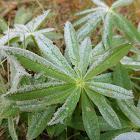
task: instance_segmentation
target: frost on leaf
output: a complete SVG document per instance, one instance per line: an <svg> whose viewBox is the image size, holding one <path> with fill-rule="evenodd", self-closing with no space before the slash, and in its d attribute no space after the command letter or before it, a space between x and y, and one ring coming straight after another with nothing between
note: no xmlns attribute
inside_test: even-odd
<svg viewBox="0 0 140 140"><path fill-rule="evenodd" d="M121 87L114 85L105 83L97 82L92 82L88 84L89 88L90 88L94 91L96 91L96 92L109 97L120 99L129 99L133 98L133 94L131 90L127 90Z"/></svg>
<svg viewBox="0 0 140 140"><path fill-rule="evenodd" d="M59 68L64 70L67 74L68 75L74 78L75 73L74 71L68 63L65 58L60 51L57 46L53 45L53 42L45 37L45 36L40 34L40 35L35 36L35 39L40 49L40 50L44 57L45 58L53 63L53 64L58 66Z"/></svg>
<svg viewBox="0 0 140 140"><path fill-rule="evenodd" d="M48 124L48 125L52 125L57 123L59 122L63 123L63 120L70 115L71 115L74 110L76 106L78 101L79 101L80 95L80 88L77 88L67 99L61 108L58 109L56 113L54 113L54 116Z"/></svg>
<svg viewBox="0 0 140 140"><path fill-rule="evenodd" d="M45 10L43 14L38 16L27 24L26 25L31 32L36 30L43 24L47 17L50 11L51 10L47 10L46 12Z"/></svg>

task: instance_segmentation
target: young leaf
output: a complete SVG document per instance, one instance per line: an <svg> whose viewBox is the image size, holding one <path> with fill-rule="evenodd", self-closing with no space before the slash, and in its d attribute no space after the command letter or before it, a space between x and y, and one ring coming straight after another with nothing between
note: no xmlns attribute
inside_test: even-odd
<svg viewBox="0 0 140 140"><path fill-rule="evenodd" d="M112 65L116 63L122 58L123 58L123 56L127 54L131 47L132 47L133 43L129 43L131 44L126 44L113 49L107 52L101 56L98 60L94 62L88 71L85 76L85 80L91 79L93 77L99 74L104 71L108 68L112 66Z"/></svg>
<svg viewBox="0 0 140 140"><path fill-rule="evenodd" d="M89 97L94 103L98 108L104 119L114 128L120 128L121 126L120 120L119 119L117 115L110 105L107 103L105 98L101 95L88 89L89 88L85 88L86 92Z"/></svg>
<svg viewBox="0 0 140 140"><path fill-rule="evenodd" d="M9 132L12 138L12 140L18 140L18 138L14 127L14 123L13 118L8 118L8 126Z"/></svg>
<svg viewBox="0 0 140 140"><path fill-rule="evenodd" d="M80 75L79 66L80 60L80 56L78 52L79 52L79 45L77 40L77 36L75 31L71 23L67 21L65 25L64 33L66 45L67 47L68 53L72 63L75 67L76 72L79 76Z"/></svg>
<svg viewBox="0 0 140 140"><path fill-rule="evenodd" d="M118 7L126 6L132 3L134 1L132 0L118 0L112 4L111 9L114 9Z"/></svg>
<svg viewBox="0 0 140 140"><path fill-rule="evenodd" d="M87 70L87 69L89 62L89 57L92 47L91 43L90 38L86 38L82 43L79 49L80 59L80 67L79 65L81 73L81 77L83 78Z"/></svg>
<svg viewBox="0 0 140 140"><path fill-rule="evenodd" d="M87 134L90 139L91 140L99 140L100 138L100 131L99 127L98 120L97 116L95 112L94 107L92 103L86 94L84 90L82 92L82 113L83 123Z"/></svg>
<svg viewBox="0 0 140 140"><path fill-rule="evenodd" d="M101 0L92 0L93 3L99 6L107 8L109 7Z"/></svg>
<svg viewBox="0 0 140 140"><path fill-rule="evenodd" d="M86 87L87 87L100 94L104 95L108 97L119 99L129 99L133 98L133 94L131 90L127 90L121 87L117 86L116 86L112 84L97 82L87 82Z"/></svg>
<svg viewBox="0 0 140 140"><path fill-rule="evenodd" d="M108 12L105 18L104 23L103 30L102 39L106 50L110 50L111 48L112 39L113 35L113 27L112 20L112 16L110 12Z"/></svg>
<svg viewBox="0 0 140 140"><path fill-rule="evenodd" d="M43 73L48 76L54 78L61 80L63 80L69 82L73 82L72 78L66 75L66 73L56 66L45 59L27 50L22 49L18 48L10 47L4 47L6 46L0 48L0 49L4 51L3 53L7 55L14 55L15 58L16 56L16 58L21 64L22 65L27 68L34 71L39 73Z"/></svg>
<svg viewBox="0 0 140 140"><path fill-rule="evenodd" d="M46 37L42 35L38 35L34 37L36 38L35 39L38 45L40 50L44 57L45 58L49 59L52 63L56 65L61 69L62 69L66 72L67 72L68 75L70 75L70 77L74 77L72 78L76 77L75 73L74 71L68 63L65 58L57 47L58 46L53 45L53 42L46 38Z"/></svg>
<svg viewBox="0 0 140 140"><path fill-rule="evenodd" d="M63 37L63 35L57 33L47 32L48 33L43 33L43 35L47 38L51 40L58 39L64 38Z"/></svg>
<svg viewBox="0 0 140 140"><path fill-rule="evenodd" d="M117 101L120 108L125 115L136 125L140 127L140 109L135 106L133 102L134 101L128 100L119 100ZM115 73L114 71L113 78L114 84L115 84L119 86L124 87L126 89L130 90L131 88L129 76L125 68L119 63L118 63L115 68Z"/></svg>
<svg viewBox="0 0 140 140"><path fill-rule="evenodd" d="M41 25L42 27L42 25L45 21L46 20L48 15L50 11L51 10L47 10L46 12L45 10L43 14L38 16L27 24L27 28L31 31L36 31Z"/></svg>
<svg viewBox="0 0 140 140"><path fill-rule="evenodd" d="M54 105L50 106L47 108L47 110L41 112L29 113L28 120L28 139L31 140L35 138L46 128L47 124L50 120L52 116L54 111L55 111L56 106Z"/></svg>
<svg viewBox="0 0 140 140"><path fill-rule="evenodd" d="M140 34L132 24L120 14L118 13L112 12L114 21L115 23L115 27L116 25L119 30L123 30L127 37L128 34L131 38L135 38L134 39L140 46Z"/></svg>
<svg viewBox="0 0 140 140"><path fill-rule="evenodd" d="M73 92L72 94L71 92L71 94L67 99L61 108L58 109L57 112L55 112L54 116L48 124L49 125L55 124L59 122L60 122L62 123L64 119L70 115L71 115L75 108L78 102L80 97L80 91L81 93L80 89L81 90L78 86Z"/></svg>
<svg viewBox="0 0 140 140"><path fill-rule="evenodd" d="M32 85L31 87L31 85L27 86L24 87L16 90L17 91L12 92L8 92L8 93L4 95L4 98L10 100L14 100L19 101L28 100L40 98L54 94L56 94L56 93L61 91L61 92L67 89L72 87L74 85L72 84L67 84L63 82L51 82L49 83L50 82L43 84Z"/></svg>

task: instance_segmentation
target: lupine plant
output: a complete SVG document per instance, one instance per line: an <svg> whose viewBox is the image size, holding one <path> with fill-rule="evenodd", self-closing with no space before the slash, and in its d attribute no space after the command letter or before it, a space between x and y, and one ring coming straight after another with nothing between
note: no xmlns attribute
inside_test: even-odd
<svg viewBox="0 0 140 140"><path fill-rule="evenodd" d="M82 27L78 29L77 33L78 37L78 40L81 41L91 33L92 33L94 29L96 29L100 22L103 21L102 38L103 43L106 49L107 50L111 48L112 39L113 35L113 24L119 31L123 31L127 38L131 41L134 39L140 46L140 35L134 26L125 18L120 14L116 12L116 8L123 6L125 6L130 4L134 1L132 0L119 0L113 3L111 7L107 6L103 1L99 0L93 0L91 1L99 7L95 8L94 8L83 11L75 14L77 16L88 14L88 15L75 22L73 25L76 26L80 25L84 23L85 23Z"/></svg>
<svg viewBox="0 0 140 140"><path fill-rule="evenodd" d="M132 137L132 131L140 132L140 118L139 79L140 81L139 75L134 77L133 74L140 69L139 58L139 50L133 46L135 42L130 42L121 36L113 36L112 31L112 24L110 19L116 18L121 20L126 23L121 25L122 28L125 33L136 41L140 42L138 34L140 33L124 18L113 10L119 6L122 6L130 4L131 0L125 1L119 0L112 5L111 8L101 1L94 0L92 1L100 7L78 13L79 15L95 11L90 16L90 14L74 24L75 26L87 21L87 22L83 27L76 32L72 24L68 20L65 24L64 33L64 37L66 45L66 53L64 57L56 45L49 38L52 34L47 35L43 34L54 29L50 28L38 30L46 19L50 10L46 11L41 15L26 24L25 24L32 16L31 12L26 18L27 13L22 9L16 14L14 29L9 29L5 31L7 28L6 24L3 20L4 31L5 35L0 40L1 45L0 50L2 57L7 57L7 59L10 64L10 83L6 85L2 76L0 74L0 128L4 128L8 125L9 132L13 140L22 139L21 130L26 134L26 138L30 140L37 138L45 130L50 137L56 136L59 139L67 139L67 135L71 135L74 133L76 140L83 139L97 140L112 139L117 136L120 138L122 134L124 137L129 132L127 136ZM99 11L105 18L103 32L103 41L94 47L93 46L89 37L87 37L93 30L102 18L98 20L100 16ZM36 47L36 54L28 50L29 42ZM125 56L130 51L137 54L131 57ZM17 18L23 11L22 17L27 19L23 21L21 18ZM135 137L139 137L139 133L135 133ZM54 33L57 37L61 37L58 34ZM97 18L92 19L93 15ZM79 31L81 30L81 35L80 37ZM76 134L79 130L81 133ZM85 25L89 25L86 29ZM84 33L82 31L85 27ZM111 37L112 42L109 41ZM128 29L131 33L129 34Z"/></svg>

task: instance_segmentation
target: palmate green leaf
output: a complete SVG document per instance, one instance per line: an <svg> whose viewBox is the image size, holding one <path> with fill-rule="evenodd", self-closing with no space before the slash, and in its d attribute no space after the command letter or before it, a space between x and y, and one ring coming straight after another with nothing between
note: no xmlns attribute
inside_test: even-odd
<svg viewBox="0 0 140 140"><path fill-rule="evenodd" d="M119 106L122 111L136 126L140 127L140 109L135 106L132 100L119 100L117 101ZM115 68L115 73L114 71L113 78L114 84L118 85L119 86L124 87L126 89L131 89L130 80L129 81L129 76L125 68L119 63L118 63Z"/></svg>
<svg viewBox="0 0 140 140"><path fill-rule="evenodd" d="M8 29L8 26L5 20L1 17L0 18L0 30L4 31Z"/></svg>
<svg viewBox="0 0 140 140"><path fill-rule="evenodd" d="M60 122L62 123L64 119L70 115L71 115L75 108L78 102L80 97L80 93L81 91L80 87L77 87L71 94L67 99L61 108L58 109L57 112L55 112L54 116L48 124L49 125L55 124L59 122Z"/></svg>
<svg viewBox="0 0 140 140"><path fill-rule="evenodd" d="M87 81L90 82L96 82L109 83L113 83L113 74L111 73L106 73L104 74L103 74L96 76L89 80Z"/></svg>
<svg viewBox="0 0 140 140"><path fill-rule="evenodd" d="M120 134L127 132L130 132L131 130L131 128L124 128L126 129L115 130L107 132L101 135L101 140L111 140Z"/></svg>
<svg viewBox="0 0 140 140"><path fill-rule="evenodd" d="M85 38L91 33L93 32L93 31L98 25L99 24L106 13L103 9L102 11L100 11L98 15L97 15L93 18L91 18L91 19L87 21L88 22L84 24L81 28L77 30L77 34L78 40L79 42L83 40Z"/></svg>
<svg viewBox="0 0 140 140"><path fill-rule="evenodd" d="M43 14L38 16L27 24L26 24L28 29L31 31L36 31L41 25L42 27L42 25L45 21L46 20L48 15L50 11L51 10L47 10L46 12L45 10Z"/></svg>
<svg viewBox="0 0 140 140"><path fill-rule="evenodd" d="M37 35L36 37L35 35L35 39L41 52L44 57L44 58L49 59L49 61L56 65L61 69L62 69L71 77L75 78L77 77L74 71L68 63L65 58L60 51L57 46L53 45L53 42L45 37L46 36L41 35Z"/></svg>
<svg viewBox="0 0 140 140"><path fill-rule="evenodd" d="M131 38L135 38L134 39L140 46L140 34L132 24L120 14L118 13L112 12L113 18L115 25L117 28L117 29L122 30L123 30L127 37L128 34Z"/></svg>
<svg viewBox="0 0 140 140"><path fill-rule="evenodd" d="M45 59L29 51L23 49L11 47L4 47L6 46L2 47L1 46L0 50L3 50L6 55L14 55L18 61L19 61L21 65L29 69L39 73L42 73L50 77L65 81L69 82L73 82L74 81L71 76L70 78L68 75L66 75L65 71L60 70L60 68L59 68Z"/></svg>
<svg viewBox="0 0 140 140"><path fill-rule="evenodd" d="M13 118L8 118L8 126L9 132L12 138L12 140L18 140L18 138L14 127L14 123Z"/></svg>
<svg viewBox="0 0 140 140"><path fill-rule="evenodd" d="M102 55L99 59L94 62L86 74L84 78L86 80L90 79L95 76L106 70L106 69L110 67L114 64L118 62L121 58L123 58L124 55L126 55L132 46L134 44L132 43L128 44L125 44L116 48L113 49L109 51Z"/></svg>
<svg viewBox="0 0 140 140"><path fill-rule="evenodd" d="M86 83L86 87L87 87L100 94L104 95L108 97L119 99L130 99L134 98L133 95L132 90L127 90L119 86L114 85L112 84L97 82L88 82Z"/></svg>
<svg viewBox="0 0 140 140"><path fill-rule="evenodd" d="M33 14L34 13L26 13L25 8L20 8L17 12L15 17L14 20L14 24L24 24L30 20L32 18Z"/></svg>
<svg viewBox="0 0 140 140"><path fill-rule="evenodd" d="M105 98L101 95L95 92L94 92L87 88L85 88L86 92L89 97L94 103L98 108L103 117L112 127L117 128L121 128L121 124L119 119L117 115L110 105L107 103Z"/></svg>
<svg viewBox="0 0 140 140"><path fill-rule="evenodd" d="M134 1L132 0L118 0L112 4L111 9L114 9L118 7L126 6L132 3Z"/></svg>
<svg viewBox="0 0 140 140"><path fill-rule="evenodd" d="M112 39L113 35L113 27L112 20L113 22L112 16L110 12L108 12L105 18L103 28L102 39L106 50L110 50L111 48Z"/></svg>
<svg viewBox="0 0 140 140"><path fill-rule="evenodd" d="M86 38L82 43L80 47L79 47L80 61L79 70L80 68L81 74L80 72L81 75L82 76L79 76L83 78L87 70L87 69L89 62L89 57L92 47L90 38Z"/></svg>
<svg viewBox="0 0 140 140"><path fill-rule="evenodd" d="M64 32L65 40L69 56L72 63L75 67L75 70L78 75L79 77L80 75L79 65L80 61L80 56L78 52L79 52L79 44L77 40L77 36L75 31L71 23L67 21L65 25Z"/></svg>
<svg viewBox="0 0 140 140"><path fill-rule="evenodd" d="M91 140L99 140L100 138L100 131L99 127L98 120L97 116L95 112L94 107L92 103L86 94L84 90L82 90L82 113L83 123L87 134L90 139Z"/></svg>
<svg viewBox="0 0 140 140"><path fill-rule="evenodd" d="M50 120L52 116L54 111L55 111L56 105L51 105L53 106L49 106L47 109L47 110L41 112L29 113L28 118L28 139L31 140L35 138L46 128L47 124Z"/></svg>
<svg viewBox="0 0 140 140"><path fill-rule="evenodd" d="M68 84L64 82L47 82L49 83L42 84L32 85L26 86L22 88L15 90L17 91L9 92L6 94L4 96L5 99L19 101L28 100L40 98L54 94L56 94L56 93L61 91L61 92L67 89L72 87L74 85L72 84Z"/></svg>

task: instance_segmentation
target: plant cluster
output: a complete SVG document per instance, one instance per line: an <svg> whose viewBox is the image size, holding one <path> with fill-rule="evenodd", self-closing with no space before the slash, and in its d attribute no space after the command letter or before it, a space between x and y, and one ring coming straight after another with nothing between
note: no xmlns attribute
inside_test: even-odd
<svg viewBox="0 0 140 140"><path fill-rule="evenodd" d="M118 7L128 5L134 1L130 0L118 0L109 8L105 3L99 0L92 0L98 7L77 13L76 15L88 14L87 16L83 17L72 25L68 20L65 24L64 30L64 38L66 45L65 54L63 55L58 48L50 39L55 39L62 38L63 36L59 34L50 32L56 30L52 28L39 29L49 16L50 10L44 11L42 15L38 16L29 22L32 17L32 13L26 13L23 8L17 12L14 23L14 28L9 28L6 22L1 18L0 25L3 35L0 39L0 48L1 60L5 62L5 57L10 65L10 81L5 84L4 79L0 74L0 128L3 128L8 125L9 132L13 140L16 140L22 137L20 129L29 128L24 132L29 140L37 138L45 129L50 137L57 136L58 140L63 139L74 134L76 140L80 139L101 140L105 139L108 140L113 138L123 133L128 132L129 137L134 137L130 134L135 130L135 136L136 138L140 137L140 128L140 100L139 96L140 86L139 88L140 74L136 74L140 69L140 50L134 46L135 42L139 45L140 43L140 33L131 23L120 14L114 10ZM96 46L92 45L89 35L97 26L103 19L102 41L98 44ZM122 30L126 36L126 38L120 35L113 36L113 24L120 31ZM83 23L86 23L75 32L74 26L77 26ZM131 57L125 56L130 50L133 54ZM1 69L5 68L1 62ZM35 49L31 49L33 46Z"/></svg>

